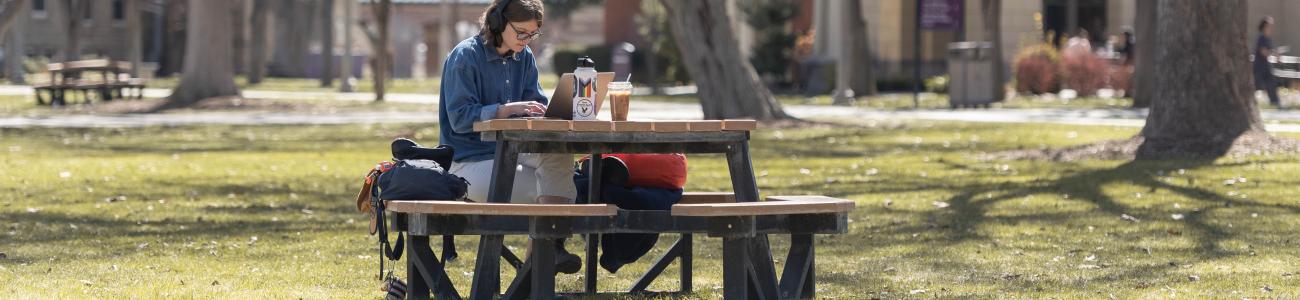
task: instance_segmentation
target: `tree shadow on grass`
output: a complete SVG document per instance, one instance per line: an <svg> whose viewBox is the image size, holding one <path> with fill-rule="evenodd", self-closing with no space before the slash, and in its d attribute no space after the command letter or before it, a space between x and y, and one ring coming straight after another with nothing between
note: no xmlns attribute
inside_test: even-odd
<svg viewBox="0 0 1300 300"><path fill-rule="evenodd" d="M225 239L235 236L267 236L286 235L297 232L317 231L331 227L342 226L337 224L311 221L276 221L264 220L208 221L197 219L168 219L148 221L112 217L94 214L72 214L57 212L39 212L35 213L0 213L0 219L25 225L22 233L6 237L6 244L11 242L15 245L35 245L50 251L36 254L49 254L49 257L22 256L23 253L10 252L7 260L20 263L53 258L85 260L106 259L131 255L147 250L131 241L142 239L157 243L152 247L163 247L163 243L170 244L174 247L186 243ZM70 229L70 225L75 225L77 229ZM357 225L359 234L362 225Z"/></svg>
<svg viewBox="0 0 1300 300"><path fill-rule="evenodd" d="M1247 208L1278 209L1300 215L1300 206L1293 204L1267 204L1223 195L1205 188L1172 184L1160 179L1159 171L1182 169L1190 170L1209 167L1240 166L1260 162L1242 162L1214 165L1212 161L1185 161L1131 161L1110 169L1088 170L1069 173L1060 178L1019 183L973 183L953 187L961 191L943 200L949 205L946 209L917 212L895 211L904 215L913 215L923 220L924 224L906 224L914 222L896 222L892 224L877 224L855 230L843 238L854 241L857 248L826 251L826 255L852 255L861 249L902 245L917 245L919 250L899 259L927 263L948 254L950 247L967 242L998 243L994 238L973 230L985 225L1036 223L1062 223L1081 216L1079 212L1025 212L1010 216L991 216L991 212L1003 209L994 207L1000 203L1037 195L1069 195L1069 201L1083 201L1094 206L1088 213L1101 213L1118 219L1125 214L1141 222L1173 222L1184 227L1179 235L1192 240L1192 245L1184 250L1187 256L1198 261L1213 261L1247 254L1243 251L1226 250L1222 244L1230 240L1242 240L1252 244L1269 244L1268 238L1255 236L1245 229L1230 230L1210 219L1217 210ZM1182 219L1169 221L1168 216L1148 208L1136 207L1122 202L1107 194L1103 187L1112 184L1130 184L1155 191L1161 190L1209 204L1187 213ZM1149 264L1128 266L1109 266L1105 275L1093 278L1089 284L1109 284L1149 277L1153 274L1166 274L1179 268L1178 264ZM867 273L854 284L866 283L882 286L896 285L885 275ZM953 270L951 258L942 260L945 264L930 266L938 270ZM1022 289L1032 289L1033 284L1021 281L1008 282ZM866 215L860 207L854 217ZM963 266L975 270L979 266ZM1160 228L1159 236L1167 234ZM916 234L926 234L918 239ZM995 281L989 284L1001 285Z"/></svg>

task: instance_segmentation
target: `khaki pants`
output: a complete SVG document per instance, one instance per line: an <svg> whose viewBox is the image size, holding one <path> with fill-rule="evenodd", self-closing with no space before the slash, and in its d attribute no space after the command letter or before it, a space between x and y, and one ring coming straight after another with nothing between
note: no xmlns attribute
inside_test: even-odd
<svg viewBox="0 0 1300 300"><path fill-rule="evenodd" d="M567 198L571 204L577 195L573 179L573 154L536 154L528 153L519 155L510 202L515 203L536 203L537 196L555 196ZM488 202L487 196L491 188L491 179L494 160L485 160L473 162L459 162L453 163L450 172L467 180L470 184L467 197L471 200L477 202Z"/></svg>

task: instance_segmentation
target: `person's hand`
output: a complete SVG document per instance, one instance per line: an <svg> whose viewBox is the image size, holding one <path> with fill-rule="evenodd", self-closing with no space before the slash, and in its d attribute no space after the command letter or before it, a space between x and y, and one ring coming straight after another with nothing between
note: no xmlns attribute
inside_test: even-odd
<svg viewBox="0 0 1300 300"><path fill-rule="evenodd" d="M497 118L501 119L513 116L542 116L545 112L546 106L536 101L528 101L526 102L513 102L502 105L498 108L496 119Z"/></svg>

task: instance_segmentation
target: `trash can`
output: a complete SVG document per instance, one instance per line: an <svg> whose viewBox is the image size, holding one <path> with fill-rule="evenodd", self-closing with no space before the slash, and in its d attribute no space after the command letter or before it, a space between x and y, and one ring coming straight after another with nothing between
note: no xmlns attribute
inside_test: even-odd
<svg viewBox="0 0 1300 300"><path fill-rule="evenodd" d="M997 99L996 93L1001 91L1000 84L994 82L994 72L997 67L992 56L993 44L988 42L958 42L949 44L947 61L949 74L948 89L950 107L954 108L965 107L986 107Z"/></svg>

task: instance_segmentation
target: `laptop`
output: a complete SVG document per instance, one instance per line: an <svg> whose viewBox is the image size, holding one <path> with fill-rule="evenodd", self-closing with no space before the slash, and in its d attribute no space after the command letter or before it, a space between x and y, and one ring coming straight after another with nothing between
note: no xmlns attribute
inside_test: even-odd
<svg viewBox="0 0 1300 300"><path fill-rule="evenodd" d="M573 92L575 77L573 73L564 73L561 77L558 84L551 97L545 113L541 119L549 119L572 120L572 109ZM597 73L596 92L596 102L595 108L598 112L605 98L609 83L613 81L615 77L615 72L603 72Z"/></svg>

